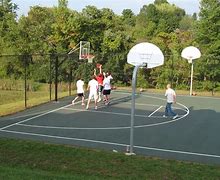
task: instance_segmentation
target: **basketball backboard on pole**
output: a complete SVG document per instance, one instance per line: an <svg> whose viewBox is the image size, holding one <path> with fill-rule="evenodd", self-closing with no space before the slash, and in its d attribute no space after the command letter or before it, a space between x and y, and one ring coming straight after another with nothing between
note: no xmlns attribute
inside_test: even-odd
<svg viewBox="0 0 220 180"><path fill-rule="evenodd" d="M193 46L188 46L190 47L187 47L184 49L183 50L181 53L181 57L182 57L188 60L188 61L191 65L191 73L190 88L190 97L192 94L193 78L193 66L194 62L193 62L194 60L199 58L201 57L201 53L199 49Z"/></svg>
<svg viewBox="0 0 220 180"><path fill-rule="evenodd" d="M136 66L144 64L148 65L147 66L147 68L153 68L162 65L164 62L164 57L162 51L155 45L151 43L143 42L145 43L140 43L132 47L129 52L127 58L127 62L132 65Z"/></svg>
<svg viewBox="0 0 220 180"><path fill-rule="evenodd" d="M76 52L76 51L78 52L79 60L88 60L88 63L92 63L95 56L91 54L90 53L90 42L86 41L80 41L77 45L73 46L71 50L68 53L68 55L70 55Z"/></svg>
<svg viewBox="0 0 220 180"><path fill-rule="evenodd" d="M132 94L131 113L131 119L130 138L130 144L129 153L126 153L126 155L134 155L133 148L134 144L133 140L134 134L134 124L135 106L136 82L138 69L141 67L153 68L164 64L164 56L161 50L155 45L151 43L144 42L136 45L131 48L127 56L127 62L135 67L133 71L132 82Z"/></svg>

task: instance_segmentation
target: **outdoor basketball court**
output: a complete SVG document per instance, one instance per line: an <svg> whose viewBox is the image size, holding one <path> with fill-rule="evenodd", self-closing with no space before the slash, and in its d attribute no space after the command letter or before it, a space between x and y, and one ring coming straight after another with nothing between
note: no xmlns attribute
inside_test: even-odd
<svg viewBox="0 0 220 180"><path fill-rule="evenodd" d="M94 107L93 103L88 111L79 102L74 105L70 104L74 97L68 97L63 99L58 103L51 102L10 116L0 118L0 136L35 140L39 140L45 142L65 144L107 150L124 153L129 145L132 144L131 152L141 155L196 162L215 164L220 164L220 144L218 138L220 135L220 123L219 119L220 115L220 98L185 96L177 96L177 103L173 106L179 117L175 119L163 117L166 100L164 95L144 93L135 95L136 77L139 67L146 68L154 68L163 65L164 61L164 56L160 49L152 43L141 43L134 46L129 52L127 60L128 64L135 65L132 78L132 92L113 91L111 95L111 105L105 106L103 102L99 103L97 111ZM90 42L81 42L67 54L73 53L79 49L79 59L88 59L88 63L92 63L95 56L90 54ZM194 56L194 49L186 53L187 59L189 54L191 60L200 56ZM135 101L135 113L133 113L134 105ZM134 129L130 127L134 123ZM192 77L191 79L191 90L192 88Z"/></svg>
<svg viewBox="0 0 220 180"><path fill-rule="evenodd" d="M215 164L220 164L220 145L219 141L220 131L220 123L219 119L220 115L220 98L215 98L180 96L177 97L177 103L173 106L179 116L177 119L167 118L163 117L166 100L164 95L145 93L135 95L136 106L134 124L134 152L138 155L142 155L172 159ZM131 92L113 91L111 105L105 106L103 102L100 102L96 111L94 108L94 103L92 103L90 109L86 111L79 101L74 105L70 104L73 97L64 98L58 103L51 102L10 116L0 118L0 136L4 137L19 138L33 140L39 140L45 142L65 144L99 149L103 149L111 151L115 150L124 153L130 142L131 101Z"/></svg>

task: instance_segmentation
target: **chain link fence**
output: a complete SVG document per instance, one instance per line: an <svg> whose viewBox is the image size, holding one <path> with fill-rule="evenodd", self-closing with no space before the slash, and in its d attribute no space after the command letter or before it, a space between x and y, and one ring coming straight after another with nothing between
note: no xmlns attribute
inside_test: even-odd
<svg viewBox="0 0 220 180"><path fill-rule="evenodd" d="M57 54L53 54L11 55L1 55L0 58L0 106L2 110L6 108L10 109L7 113L14 113L13 109L19 110L33 106L39 104L50 101L58 101L58 99L66 96L70 96L74 93L75 87L75 83L78 77L81 76L80 69L88 69L87 74L87 78L88 80L91 73L89 73L93 67L89 67L90 65L78 61L78 57L74 54L69 55ZM85 72L83 75L85 76Z"/></svg>

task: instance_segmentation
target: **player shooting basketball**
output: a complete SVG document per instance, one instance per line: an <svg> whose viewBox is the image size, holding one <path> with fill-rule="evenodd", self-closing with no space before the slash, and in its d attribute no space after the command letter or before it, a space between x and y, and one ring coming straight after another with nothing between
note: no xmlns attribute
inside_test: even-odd
<svg viewBox="0 0 220 180"><path fill-rule="evenodd" d="M99 73L100 74L96 75L96 69L94 69L94 74L96 78L96 79L98 82L98 102L102 101L101 100L101 96L103 89L103 85L104 75L102 73L102 66L100 63L99 66L97 66L99 69Z"/></svg>

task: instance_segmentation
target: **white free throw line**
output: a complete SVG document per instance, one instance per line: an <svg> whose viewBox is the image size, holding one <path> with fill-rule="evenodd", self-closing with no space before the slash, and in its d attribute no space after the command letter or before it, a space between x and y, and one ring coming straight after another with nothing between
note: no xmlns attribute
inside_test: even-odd
<svg viewBox="0 0 220 180"><path fill-rule="evenodd" d="M40 114L36 116L26 119L22 121L20 121L16 123L11 124L7 126L0 128L0 130L3 130L10 127L21 123L26 122L33 119L43 116L48 114L59 110L70 106L73 104L69 104L67 105L62 107L49 111L42 114Z"/></svg>
<svg viewBox="0 0 220 180"><path fill-rule="evenodd" d="M158 108L147 117L150 117L154 114L160 109L164 106L161 106Z"/></svg>
<svg viewBox="0 0 220 180"><path fill-rule="evenodd" d="M92 110L86 109L88 110L84 109L80 109L68 108L63 108L63 109L75 111L81 112L85 112L83 111L88 112L98 113L109 114L118 115L127 116L131 116L131 114L129 113L124 113L110 112L106 111ZM148 117L145 115L137 115L137 114L134 116L141 117Z"/></svg>

